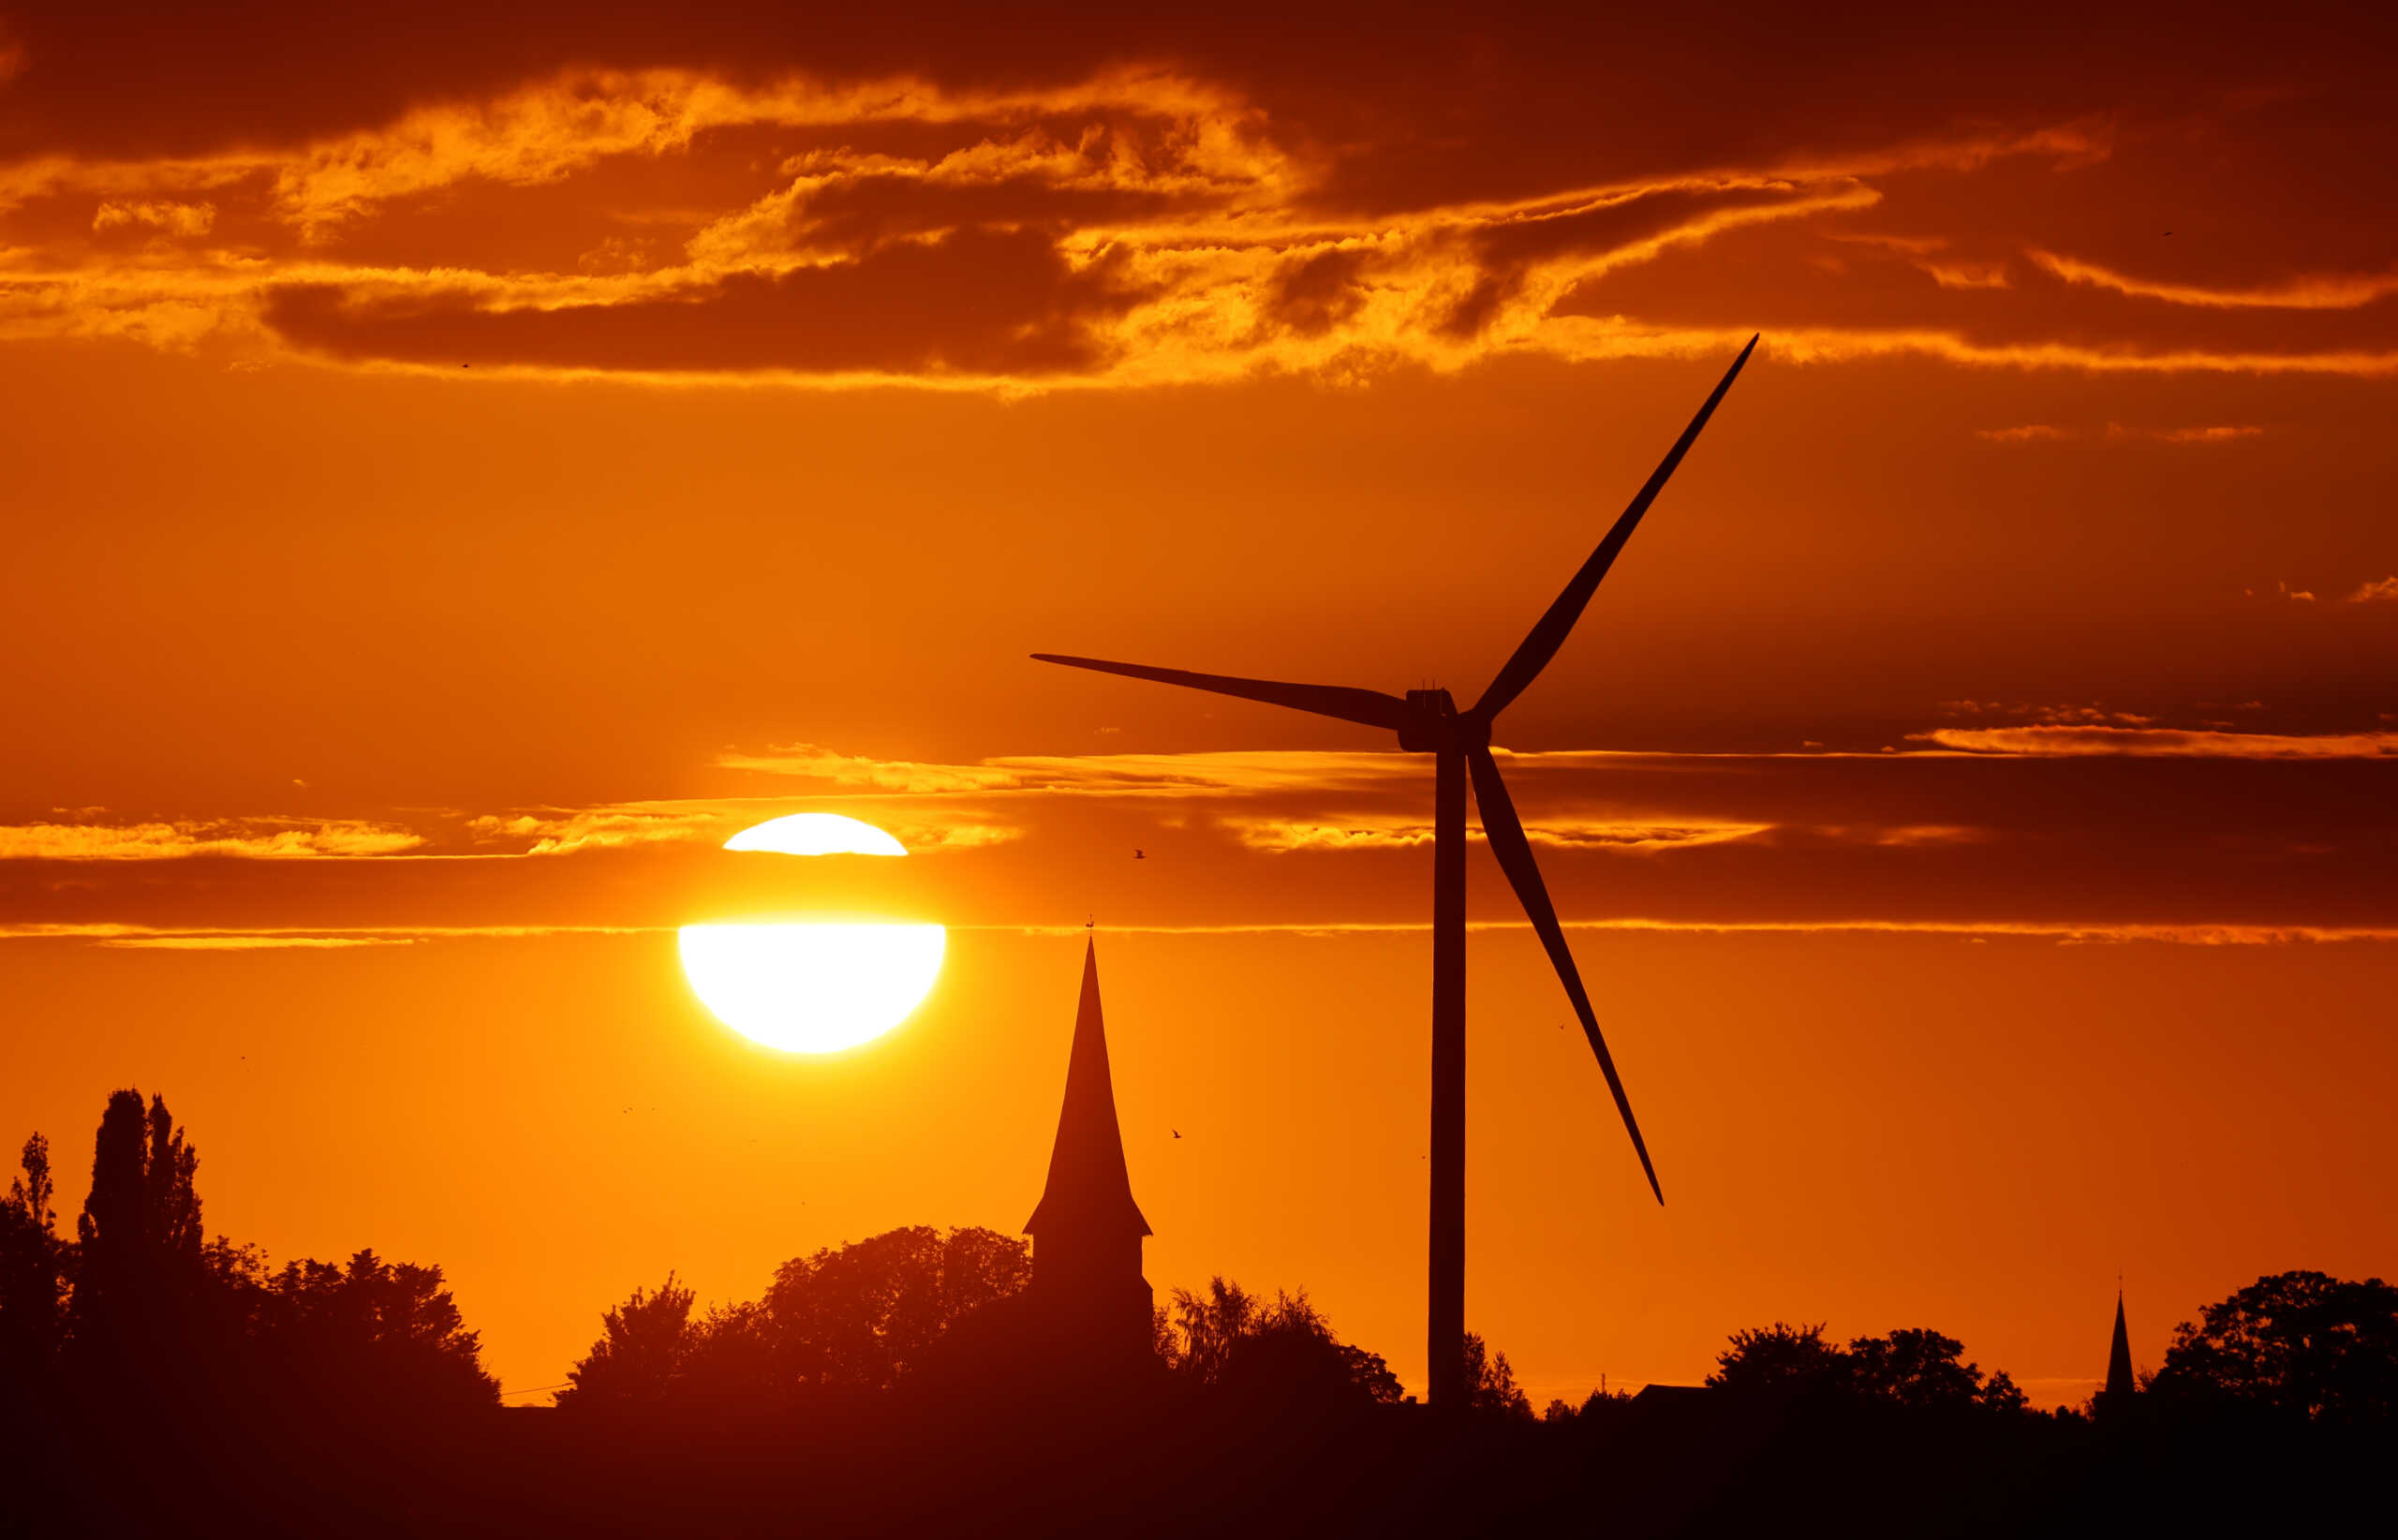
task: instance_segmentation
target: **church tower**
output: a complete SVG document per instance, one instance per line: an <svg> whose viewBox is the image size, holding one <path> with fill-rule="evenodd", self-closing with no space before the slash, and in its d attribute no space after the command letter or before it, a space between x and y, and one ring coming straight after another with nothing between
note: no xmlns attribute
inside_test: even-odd
<svg viewBox="0 0 2398 1540"><path fill-rule="evenodd" d="M1132 1193L1114 1102L1093 941L1087 948L1079 1004L1057 1134L1044 1195L1024 1228L1034 1240L1029 1300L1051 1326L1054 1339L1096 1368L1146 1365L1151 1357L1153 1292L1142 1274L1142 1240L1151 1232Z"/></svg>

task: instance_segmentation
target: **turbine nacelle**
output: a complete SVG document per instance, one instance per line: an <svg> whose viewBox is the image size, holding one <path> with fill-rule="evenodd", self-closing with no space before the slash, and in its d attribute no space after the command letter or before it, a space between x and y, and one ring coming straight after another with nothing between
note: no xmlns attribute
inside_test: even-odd
<svg viewBox="0 0 2398 1540"><path fill-rule="evenodd" d="M1489 723L1469 713L1459 714L1449 692L1442 688L1406 691L1404 698L1405 714L1397 725L1401 750L1417 753L1469 752L1489 745Z"/></svg>

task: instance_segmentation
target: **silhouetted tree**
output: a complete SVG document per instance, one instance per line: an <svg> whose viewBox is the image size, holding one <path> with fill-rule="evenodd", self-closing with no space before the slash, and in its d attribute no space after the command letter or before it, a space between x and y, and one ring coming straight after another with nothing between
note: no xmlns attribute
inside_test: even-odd
<svg viewBox="0 0 2398 1540"><path fill-rule="evenodd" d="M1221 1363L1219 1383L1232 1393L1255 1398L1277 1398L1295 1407L1320 1410L1338 1405L1392 1404L1401 1399L1401 1387L1382 1356L1340 1340L1325 1315L1314 1308L1303 1291L1295 1295L1279 1293L1274 1303L1254 1311L1246 1330L1235 1338Z"/></svg>
<svg viewBox="0 0 2398 1540"><path fill-rule="evenodd" d="M982 1308L1019 1295L1030 1284L1030 1254L1028 1246L1020 1239L979 1227L954 1227L944 1240L941 1264L942 1318L945 1326L952 1325Z"/></svg>
<svg viewBox="0 0 2398 1540"><path fill-rule="evenodd" d="M782 1264L764 1299L780 1370L793 1385L887 1389L924 1363L926 1354L951 1328L977 1310L1021 1293L1030 1279L1029 1250L1022 1240L980 1228L954 1229L946 1238L929 1225L897 1229Z"/></svg>
<svg viewBox="0 0 2398 1540"><path fill-rule="evenodd" d="M1913 1411L1974 1408L2011 1414L2022 1412L2028 1404L2020 1389L2003 1370L1986 1378L1976 1365L1964 1360L1962 1342L1931 1328L1902 1328L1884 1337L1853 1339L1844 1348L1825 1339L1823 1323L1800 1325L1781 1322L1736 1333L1719 1357L1719 1370L1706 1380L1709 1386L1742 1393L1849 1397L1896 1405Z"/></svg>
<svg viewBox="0 0 2398 1540"><path fill-rule="evenodd" d="M1401 1386L1382 1356L1340 1340L1327 1317L1310 1301L1304 1290L1295 1294L1279 1292L1269 1303L1218 1275L1202 1294L1180 1288L1171 1294L1171 1310L1159 1310L1158 1353L1169 1370L1189 1384L1221 1388L1244 1399L1319 1412L1340 1405L1389 1404L1402 1399Z"/></svg>
<svg viewBox="0 0 2398 1540"><path fill-rule="evenodd" d="M2267 1276L2203 1310L2201 1323L2181 1323L2151 1388L2181 1402L2245 1405L2293 1418L2348 1423L2387 1421L2398 1413L2398 1289L2376 1278L2349 1282L2310 1270Z"/></svg>
<svg viewBox="0 0 2398 1540"><path fill-rule="evenodd" d="M293 1261L266 1281L252 1330L273 1367L279 1387L313 1405L360 1408L377 1414L422 1417L497 1403L498 1383L481 1367L479 1333L467 1328L438 1267L388 1263L363 1249L340 1266L317 1260Z"/></svg>
<svg viewBox="0 0 2398 1540"><path fill-rule="evenodd" d="M1252 1328L1258 1310L1257 1302L1237 1284L1219 1276L1212 1278L1204 1295L1178 1287L1171 1293L1171 1329L1164 1339L1169 1368L1186 1380L1200 1385L1217 1385L1234 1345Z"/></svg>
<svg viewBox="0 0 2398 1540"><path fill-rule="evenodd" d="M155 1378L190 1359L201 1330L210 1279L200 1231L200 1206L194 1183L198 1157L160 1097L154 1097L145 1116L138 1090L123 1089L111 1094L96 1136L92 1188L78 1222L78 1264L69 1311L71 1345L86 1366L102 1371Z"/></svg>
<svg viewBox="0 0 2398 1540"><path fill-rule="evenodd" d="M1464 1336L1465 1380L1469 1408L1476 1414L1528 1419L1534 1415L1528 1398L1517 1385L1504 1353L1491 1353L1480 1336L1470 1332Z"/></svg>
<svg viewBox="0 0 2398 1540"><path fill-rule="evenodd" d="M63 1336L67 1250L55 1233L54 1188L46 1137L35 1133L21 1149L22 1175L13 1179L7 1196L0 1201L0 1383L20 1383L48 1371Z"/></svg>
<svg viewBox="0 0 2398 1540"><path fill-rule="evenodd" d="M1543 1411L1541 1420L1547 1424L1562 1424L1588 1416L1599 1415L1628 1407L1634 1398L1629 1392L1609 1390L1596 1387L1577 1405L1562 1398L1553 1399Z"/></svg>
<svg viewBox="0 0 2398 1540"><path fill-rule="evenodd" d="M2017 1415L2028 1413L2030 1409L2026 1395L2005 1370L1991 1371L1976 1395L1976 1403L1986 1410L2007 1415Z"/></svg>
<svg viewBox="0 0 2398 1540"><path fill-rule="evenodd" d="M1798 1325L1777 1321L1771 1326L1737 1331L1719 1356L1717 1370L1707 1377L1706 1385L1738 1393L1816 1391L1845 1386L1848 1382L1848 1356L1837 1343L1825 1340L1825 1323Z"/></svg>
<svg viewBox="0 0 2398 1540"><path fill-rule="evenodd" d="M1848 1349L1851 1379L1856 1389L1864 1396L1885 1399L1914 1411L1975 1404L1980 1396L1982 1376L1976 1365L1963 1361L1961 1342L1930 1328L1902 1328L1884 1338L1862 1338L1853 1340Z"/></svg>
<svg viewBox="0 0 2398 1540"><path fill-rule="evenodd" d="M816 1388L887 1390L925 1366L939 1342L975 1312L1021 1295L1029 1281L1029 1253L1024 1242L984 1228L900 1228L783 1263L763 1300L720 1306L694 1320L695 1295L672 1277L655 1293L640 1290L603 1315L603 1335L570 1375L573 1387L558 1396L560 1405L657 1404L671 1400L749 1405Z"/></svg>
<svg viewBox="0 0 2398 1540"><path fill-rule="evenodd" d="M788 1391L777 1371L772 1315L763 1301L719 1305L688 1326L679 1378L669 1393L692 1402L728 1408L763 1406L782 1398Z"/></svg>
<svg viewBox="0 0 2398 1540"><path fill-rule="evenodd" d="M682 1374L696 1336L690 1315L696 1292L677 1283L672 1271L654 1293L636 1287L627 1300L602 1313L603 1333L586 1355L569 1371L570 1387L557 1393L557 1404L579 1406L656 1404L664 1400Z"/></svg>

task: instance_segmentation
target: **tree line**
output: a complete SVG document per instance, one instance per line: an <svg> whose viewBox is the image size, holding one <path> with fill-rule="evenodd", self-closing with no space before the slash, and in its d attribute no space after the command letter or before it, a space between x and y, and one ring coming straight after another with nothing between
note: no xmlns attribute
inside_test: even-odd
<svg viewBox="0 0 2398 1540"><path fill-rule="evenodd" d="M466 1326L437 1266L387 1262L368 1248L340 1262L296 1258L274 1268L259 1247L203 1235L198 1152L162 1098L126 1088L111 1095L95 1135L91 1184L69 1237L61 1234L50 1144L37 1133L22 1147L19 1171L0 1207L0 1380L10 1401L35 1400L65 1394L127 1404L243 1402L337 1408L363 1415L426 1416L496 1405L499 1385L481 1366L480 1336Z"/></svg>
<svg viewBox="0 0 2398 1540"><path fill-rule="evenodd" d="M203 1233L198 1152L161 1098L125 1088L110 1096L95 1135L89 1193L64 1235L49 1144L38 1133L27 1140L0 1212L0 1404L34 1404L59 1395L241 1400L404 1418L453 1417L497 1405L500 1391L437 1265L387 1261L367 1248L339 1262L297 1258L274 1266L259 1248ZM555 1399L566 1411L768 1410L827 1395L882 1395L936 1381L968 1324L1026 1291L1032 1272L1027 1242L985 1229L907 1226L783 1262L759 1298L701 1309L695 1292L672 1274L602 1311L599 1334ZM2142 1377L2140 1399L2157 1408L2361 1426L2398 1418L2398 1287L2302 1271L2266 1276L2178 1326L2159 1370ZM1153 1344L1161 1383L1236 1401L1324 1409L1388 1406L1406 1398L1383 1356L1343 1340L1304 1292L1260 1295L1219 1276L1201 1291L1175 1289L1155 1312ZM1838 1342L1821 1325L1778 1323L1734 1333L1706 1384L1723 1398L1877 1405L1909 1413L2016 1418L2036 1415L2006 1371L1983 1372L1955 1338L1922 1326ZM1595 1392L1581 1404L1555 1399L1538 1420L1505 1355L1469 1336L1466 1370L1473 1411L1491 1419L1557 1424L1606 1414L1625 1399Z"/></svg>

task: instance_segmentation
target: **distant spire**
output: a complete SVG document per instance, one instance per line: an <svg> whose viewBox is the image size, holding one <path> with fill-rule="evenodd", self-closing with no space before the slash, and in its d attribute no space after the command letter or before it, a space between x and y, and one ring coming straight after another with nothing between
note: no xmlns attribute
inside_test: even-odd
<svg viewBox="0 0 2398 1540"><path fill-rule="evenodd" d="M1132 1194L1113 1095L1093 942L1088 943L1077 1018L1070 1056L1063 1103L1044 1193L1024 1230L1032 1235L1078 1231L1088 1234L1144 1236L1152 1234Z"/></svg>
<svg viewBox="0 0 2398 1540"><path fill-rule="evenodd" d="M2110 1402L2133 1395L2137 1389L2129 1346L2123 1294L2119 1283L2118 1307L2115 1318L2105 1392L2106 1397Z"/></svg>

